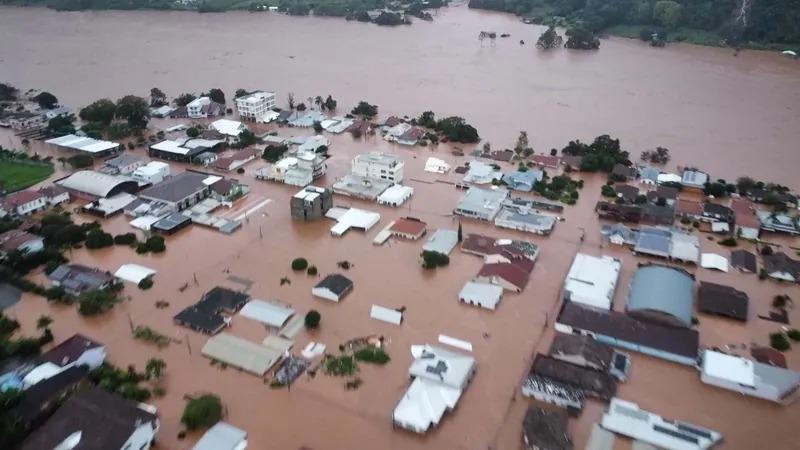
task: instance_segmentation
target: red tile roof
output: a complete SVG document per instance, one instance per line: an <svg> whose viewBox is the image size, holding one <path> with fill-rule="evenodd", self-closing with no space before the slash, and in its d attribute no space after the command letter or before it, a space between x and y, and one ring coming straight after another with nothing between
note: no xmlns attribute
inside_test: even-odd
<svg viewBox="0 0 800 450"><path fill-rule="evenodd" d="M27 242L41 238L38 236L28 232L16 229L14 229L1 234L0 235L0 250L7 252L15 250Z"/></svg>
<svg viewBox="0 0 800 450"><path fill-rule="evenodd" d="M481 277L496 277L505 281L523 291L529 280L529 273L519 266L511 263L489 263L483 265L483 266L476 276Z"/></svg>
<svg viewBox="0 0 800 450"><path fill-rule="evenodd" d="M416 219L408 218L400 218L394 222L394 224L390 227L390 231L403 234L420 237L426 230L426 223Z"/></svg>
<svg viewBox="0 0 800 450"><path fill-rule="evenodd" d="M541 166L552 168L558 168L561 162L561 158L557 156L545 155L534 155L529 159L535 164Z"/></svg>
<svg viewBox="0 0 800 450"><path fill-rule="evenodd" d="M699 202L690 200L682 199L678 199L677 203L676 212L680 215L688 215L701 216L703 212L703 205Z"/></svg>
<svg viewBox="0 0 800 450"><path fill-rule="evenodd" d="M35 191L29 190L23 190L7 195L2 201L4 205L8 208L15 208L20 206L37 200L43 197L43 195Z"/></svg>
<svg viewBox="0 0 800 450"><path fill-rule="evenodd" d="M735 198L731 200L730 207L734 212L736 225L741 227L750 228L760 228L760 222L755 213L755 209L754 205L750 200L743 198Z"/></svg>

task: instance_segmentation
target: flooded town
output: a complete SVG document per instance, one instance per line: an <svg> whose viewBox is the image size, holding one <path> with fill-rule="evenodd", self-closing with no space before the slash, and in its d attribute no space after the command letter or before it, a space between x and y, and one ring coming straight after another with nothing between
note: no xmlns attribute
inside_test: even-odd
<svg viewBox="0 0 800 450"><path fill-rule="evenodd" d="M535 47L547 28L508 14L452 5L430 11L432 19L398 27L324 17L299 17L275 12L206 14L184 11L58 11L42 8L0 7L0 448L6 449L513 449L794 449L799 445L800 347L800 256L797 169L800 165L800 61L779 52L671 43L663 48L620 37L602 37L599 50Z"/></svg>

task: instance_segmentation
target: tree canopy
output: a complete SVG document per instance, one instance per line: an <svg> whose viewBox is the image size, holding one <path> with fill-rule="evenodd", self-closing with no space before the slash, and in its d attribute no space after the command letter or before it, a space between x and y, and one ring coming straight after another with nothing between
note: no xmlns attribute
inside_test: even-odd
<svg viewBox="0 0 800 450"><path fill-rule="evenodd" d="M58 103L57 97L51 93L46 91L43 91L34 97L34 99L42 109L52 109L56 107Z"/></svg>
<svg viewBox="0 0 800 450"><path fill-rule="evenodd" d="M550 26L546 31L541 34L537 41L536 47L546 50L561 47L563 43L563 39L556 31L554 26Z"/></svg>
<svg viewBox="0 0 800 450"><path fill-rule="evenodd" d="M222 419L222 403L218 396L211 394L206 394L190 400L187 404L181 417L181 421L189 430L193 430L211 427Z"/></svg>
<svg viewBox="0 0 800 450"><path fill-rule="evenodd" d="M375 117L378 113L378 105L372 105L365 101L360 101L354 109L350 112L354 115L362 116L368 119Z"/></svg>
<svg viewBox="0 0 800 450"><path fill-rule="evenodd" d="M590 145L577 140L571 141L561 150L562 154L582 157L581 170L589 172L603 171L604 172L610 172L616 164L622 164L628 166L632 164L629 158L629 153L622 150L619 140L611 138L609 135L600 135Z"/></svg>
<svg viewBox="0 0 800 450"><path fill-rule="evenodd" d="M115 116L120 119L126 120L129 126L136 129L142 129L146 127L150 117L148 103L144 98L132 95L128 95L118 100L116 107Z"/></svg>
<svg viewBox="0 0 800 450"><path fill-rule="evenodd" d="M476 143L480 141L479 135L476 129L467 123L462 117L452 116L437 121L436 125L436 129L447 137L449 141L464 143Z"/></svg>
<svg viewBox="0 0 800 450"><path fill-rule="evenodd" d="M209 90L208 96L211 101L221 104L225 104L226 102L225 95L223 91L221 89L217 88L213 88Z"/></svg>
<svg viewBox="0 0 800 450"><path fill-rule="evenodd" d="M100 123L106 125L110 124L114 117L116 110L116 106L113 101L106 99L99 99L79 111L79 116L83 121Z"/></svg>
<svg viewBox="0 0 800 450"><path fill-rule="evenodd" d="M163 106L167 104L167 98L165 93L158 88L156 86L150 90L150 107L159 107Z"/></svg>
<svg viewBox="0 0 800 450"><path fill-rule="evenodd" d="M568 38L565 47L570 49L587 50L594 50L600 47L599 37L598 39L591 30L583 26L576 26L568 29L566 32Z"/></svg>

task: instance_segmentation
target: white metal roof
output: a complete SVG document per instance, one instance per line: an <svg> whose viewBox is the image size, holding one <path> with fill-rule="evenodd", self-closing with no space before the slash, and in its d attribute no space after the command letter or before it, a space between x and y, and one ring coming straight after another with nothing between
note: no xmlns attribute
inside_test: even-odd
<svg viewBox="0 0 800 450"><path fill-rule="evenodd" d="M458 242L458 236L457 231L445 229L437 229L423 246L423 250L430 251L435 251L444 254L449 254Z"/></svg>
<svg viewBox="0 0 800 450"><path fill-rule="evenodd" d="M396 310L387 308L377 305L372 305L370 316L371 318L393 324L400 325L402 321L402 313Z"/></svg>
<svg viewBox="0 0 800 450"><path fill-rule="evenodd" d="M215 130L224 135L231 136L238 136L241 132L245 130L246 128L242 122L232 120L228 119L220 119L211 123L210 127Z"/></svg>
<svg viewBox="0 0 800 450"><path fill-rule="evenodd" d="M414 189L411 187L398 184L391 186L378 196L378 202L383 203L402 204L406 200L413 195Z"/></svg>
<svg viewBox="0 0 800 450"><path fill-rule="evenodd" d="M497 285L472 281L468 281L463 287L459 294L459 299L473 300L477 300L480 304L493 309L500 301L502 296L503 288Z"/></svg>
<svg viewBox="0 0 800 450"><path fill-rule="evenodd" d="M619 277L622 262L614 258L607 256L597 257L585 254L577 253L565 281L565 291L571 301L607 310L611 308L615 290Z"/></svg>
<svg viewBox="0 0 800 450"><path fill-rule="evenodd" d="M62 186L62 187L86 193L100 197L105 197L119 184L132 180L89 170L82 170L74 173L68 177L56 183Z"/></svg>
<svg viewBox="0 0 800 450"><path fill-rule="evenodd" d="M177 154L183 155L187 154L191 149L183 146L183 142L172 140L165 140L163 141L152 145L151 148L155 150Z"/></svg>
<svg viewBox="0 0 800 450"><path fill-rule="evenodd" d="M393 419L404 426L423 432L427 430L433 425L438 424L446 411L455 407L461 395L461 390L419 377L414 380L397 405L393 413Z"/></svg>
<svg viewBox="0 0 800 450"><path fill-rule="evenodd" d="M192 450L245 450L247 443L247 432L225 422L220 421L210 428L195 445Z"/></svg>
<svg viewBox="0 0 800 450"><path fill-rule="evenodd" d="M119 278L126 281L137 284L142 280L157 273L156 270L136 264L123 264L115 273L115 277Z"/></svg>
<svg viewBox="0 0 800 450"><path fill-rule="evenodd" d="M409 375L421 378L426 378L460 389L464 388L468 382L475 364L475 359L471 356L444 349L436 346L427 345L423 347L422 354L414 360L409 370Z"/></svg>
<svg viewBox="0 0 800 450"><path fill-rule="evenodd" d="M71 134L47 140L46 143L72 149L91 153L95 153L113 149L119 147L120 144L114 142L99 140L87 137L83 137L72 134Z"/></svg>
<svg viewBox="0 0 800 450"><path fill-rule="evenodd" d="M244 317L261 322L270 326L279 328L283 326L290 317L295 313L294 309L273 303L255 299L247 303L241 310L239 314Z"/></svg>
<svg viewBox="0 0 800 450"><path fill-rule="evenodd" d="M22 380L25 386L31 386L56 375L63 371L63 368L56 364L49 362L45 362L31 370Z"/></svg>
<svg viewBox="0 0 800 450"><path fill-rule="evenodd" d="M754 362L750 360L736 356L710 350L705 350L703 358L703 364L702 368L703 374L712 377L747 386L755 386Z"/></svg>
<svg viewBox="0 0 800 450"><path fill-rule="evenodd" d="M354 227L367 231L380 221L380 214L364 210L354 208L350 208L343 214L337 218L337 224L331 228L331 233L338 236L344 234L349 228Z"/></svg>
<svg viewBox="0 0 800 450"><path fill-rule="evenodd" d="M149 231L152 225L160 220L160 218L155 216L149 215L144 215L146 216L141 216L129 222L132 227L146 231Z"/></svg>
<svg viewBox="0 0 800 450"><path fill-rule="evenodd" d="M429 157L426 162L424 170L428 172L442 174L446 173L450 170L451 166L443 160L433 157Z"/></svg>
<svg viewBox="0 0 800 450"><path fill-rule="evenodd" d="M703 253L701 256L701 266L704 268L715 269L724 272L728 272L729 268L728 260L721 255L712 253Z"/></svg>

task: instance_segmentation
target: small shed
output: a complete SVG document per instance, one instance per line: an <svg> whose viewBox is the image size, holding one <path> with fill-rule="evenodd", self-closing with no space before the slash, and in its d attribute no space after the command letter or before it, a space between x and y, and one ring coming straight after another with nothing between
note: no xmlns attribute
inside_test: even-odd
<svg viewBox="0 0 800 450"><path fill-rule="evenodd" d="M312 289L312 295L318 297L333 301L338 302L353 289L353 282L342 274L329 274Z"/></svg>

